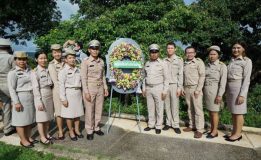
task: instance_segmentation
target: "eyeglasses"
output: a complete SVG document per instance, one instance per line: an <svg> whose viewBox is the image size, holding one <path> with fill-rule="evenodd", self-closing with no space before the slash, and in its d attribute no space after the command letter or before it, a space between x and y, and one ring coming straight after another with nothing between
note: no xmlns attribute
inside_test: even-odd
<svg viewBox="0 0 261 160"><path fill-rule="evenodd" d="M28 59L26 58L16 58L17 60L22 61L26 61Z"/></svg>
<svg viewBox="0 0 261 160"><path fill-rule="evenodd" d="M91 48L89 49L95 50L99 50L99 47L97 46L92 46L88 48Z"/></svg>
<svg viewBox="0 0 261 160"><path fill-rule="evenodd" d="M150 50L150 53L158 53L160 51L156 50Z"/></svg>

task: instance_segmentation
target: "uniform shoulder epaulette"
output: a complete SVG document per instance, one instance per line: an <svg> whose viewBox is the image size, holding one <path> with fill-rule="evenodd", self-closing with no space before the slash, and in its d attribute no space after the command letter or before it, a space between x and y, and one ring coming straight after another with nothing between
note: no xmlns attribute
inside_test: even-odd
<svg viewBox="0 0 261 160"><path fill-rule="evenodd" d="M222 64L226 64L221 61L219 61L219 64L224 65Z"/></svg>
<svg viewBox="0 0 261 160"><path fill-rule="evenodd" d="M245 56L245 57L242 58L245 60L251 60L249 58Z"/></svg>
<svg viewBox="0 0 261 160"><path fill-rule="evenodd" d="M36 66L32 71L32 72L36 72L38 70Z"/></svg>
<svg viewBox="0 0 261 160"><path fill-rule="evenodd" d="M196 58L197 60L202 61L202 59L198 58Z"/></svg>

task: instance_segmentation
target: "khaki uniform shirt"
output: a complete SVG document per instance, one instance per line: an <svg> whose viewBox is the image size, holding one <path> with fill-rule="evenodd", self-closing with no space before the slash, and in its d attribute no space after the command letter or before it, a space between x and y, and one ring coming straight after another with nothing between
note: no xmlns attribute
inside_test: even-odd
<svg viewBox="0 0 261 160"><path fill-rule="evenodd" d="M189 61L185 61L184 64L184 86L195 86L196 84L196 91L201 91L203 87L205 78L205 66L203 62L200 58L194 58L193 60Z"/></svg>
<svg viewBox="0 0 261 160"><path fill-rule="evenodd" d="M99 83L103 84L104 88L104 90L107 90L108 88L106 82L105 73L104 64L103 60L99 58L96 60L91 56L90 56L82 62L81 67L81 73L83 90L85 94L89 94L88 85L92 83Z"/></svg>
<svg viewBox="0 0 261 160"><path fill-rule="evenodd" d="M227 69L226 65L218 60L217 60L213 63L208 63L206 66L206 71L205 86L210 86L216 84L218 85L218 92L217 96L221 96L222 97L224 93L226 88L227 74Z"/></svg>
<svg viewBox="0 0 261 160"><path fill-rule="evenodd" d="M7 52L5 51L0 51L0 82L1 80L0 84L1 83L7 84L7 75L10 70L14 68L15 68L14 57Z"/></svg>
<svg viewBox="0 0 261 160"><path fill-rule="evenodd" d="M36 106L43 105L42 98L40 90L41 88L45 88L47 87L49 88L53 86L53 83L49 74L49 73L48 69L42 67L38 65L34 70L32 70L31 74L32 86L33 84L34 101Z"/></svg>
<svg viewBox="0 0 261 160"><path fill-rule="evenodd" d="M60 89L60 95L61 101L63 101L67 100L66 95L66 91L65 93L66 88L81 88L82 86L80 71L77 67L70 67L70 66L66 64L63 69L59 72L58 77Z"/></svg>
<svg viewBox="0 0 261 160"><path fill-rule="evenodd" d="M49 72L50 75L53 82L55 86L58 86L58 74L60 71L61 70L62 70L64 66L64 62L58 62L57 60L53 59L49 64L48 68Z"/></svg>
<svg viewBox="0 0 261 160"><path fill-rule="evenodd" d="M183 87L183 65L184 63L182 58L178 56L174 55L169 58L165 58L164 60L167 64L168 68L169 82L171 84L177 84L177 87L180 89L184 88Z"/></svg>
<svg viewBox="0 0 261 160"><path fill-rule="evenodd" d="M23 70L17 66L16 66L14 70L10 71L8 74L8 85L11 98L12 96L12 101L16 104L20 103L17 93L17 92L28 91L32 91L33 89L31 81L31 70L28 68L24 70Z"/></svg>
<svg viewBox="0 0 261 160"><path fill-rule="evenodd" d="M251 59L250 59L246 57L242 57L242 56L240 57L236 59L234 59L233 57L228 66L228 74L227 79L228 77L228 83L229 81L238 80L242 80L242 83L240 92L240 96L246 97L247 95L248 90L250 82L250 78L252 70L252 63Z"/></svg>
<svg viewBox="0 0 261 160"><path fill-rule="evenodd" d="M167 93L169 87L169 83L168 68L166 64L164 61L158 58L157 60L153 61L148 61L145 63L144 74L143 87L143 91L145 91L146 85L154 85L163 84L163 93Z"/></svg>

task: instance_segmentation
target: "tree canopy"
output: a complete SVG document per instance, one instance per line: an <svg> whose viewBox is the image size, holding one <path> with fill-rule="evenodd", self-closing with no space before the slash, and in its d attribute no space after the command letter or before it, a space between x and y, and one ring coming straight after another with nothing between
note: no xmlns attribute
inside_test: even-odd
<svg viewBox="0 0 261 160"><path fill-rule="evenodd" d="M61 17L61 13L58 9L56 5L56 0L46 0L42 1L28 0L18 1L20 0L2 0L0 8L0 37L10 38L14 40L21 39L26 39L28 40L35 36L42 36L48 33L50 29L59 24L59 21Z"/></svg>
<svg viewBox="0 0 261 160"><path fill-rule="evenodd" d="M225 60L229 58L231 51L231 46L234 41L240 39L244 40L249 46L247 55L251 58L255 64L253 77L255 78L261 66L259 50L261 49L260 44L261 1L255 0L241 0L237 1L227 0L200 0L188 6L186 6L182 0L115 0L71 0L72 3L78 3L80 8L79 13L68 21L63 21L56 27L47 34L43 36L39 36L36 41L39 47L49 47L53 43L58 43L62 44L68 39L75 39L83 41L86 48L87 42L93 39L98 39L102 44L102 50L104 55L113 41L118 38L123 37L127 37L132 38L140 44L144 53L147 53L148 46L152 43L159 43L164 50L165 44L169 41L180 41L185 44L190 44L197 48L198 54L202 59L206 58L206 48L213 44L221 46L224 55L223 58ZM178 54L182 54L181 49Z"/></svg>

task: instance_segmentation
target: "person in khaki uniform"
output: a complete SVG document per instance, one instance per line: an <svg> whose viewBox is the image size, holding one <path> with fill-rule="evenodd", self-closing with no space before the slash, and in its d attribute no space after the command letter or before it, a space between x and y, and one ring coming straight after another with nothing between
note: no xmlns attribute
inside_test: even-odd
<svg viewBox="0 0 261 160"><path fill-rule="evenodd" d="M181 134L180 128L179 125L179 97L181 93L183 86L183 63L184 65L183 59L176 55L175 53L176 49L176 44L173 42L171 42L167 44L167 55L168 57L164 59L168 67L168 75L170 75L169 82L169 88L167 96L165 100L165 104L166 120L166 124L163 129L164 130L168 130L171 126L174 130L176 134Z"/></svg>
<svg viewBox="0 0 261 160"><path fill-rule="evenodd" d="M62 53L61 46L58 44L53 44L52 46L51 44L52 55L54 59L53 60L49 62L48 70L54 85L53 88L53 96L54 108L56 119L57 126L58 130L58 135L57 139L60 140L64 140L63 127L62 129L63 124L63 120L61 116L61 107L62 105L60 100L59 91L59 86L58 75L60 71L64 66L64 62L62 60Z"/></svg>
<svg viewBox="0 0 261 160"><path fill-rule="evenodd" d="M218 127L219 117L218 112L219 112L222 100L222 97L225 91L227 76L227 68L225 64L219 61L219 54L221 53L220 48L219 46L212 46L207 49L208 53L208 62L205 69L206 75L203 92L206 107L209 111L210 120L211 124L211 129L209 133L207 134L206 138L212 139L218 136Z"/></svg>
<svg viewBox="0 0 261 160"><path fill-rule="evenodd" d="M87 133L87 139L92 141L93 137L93 133L95 133L100 136L104 135L99 126L101 119L103 107L104 100L104 96L108 96L108 88L106 82L105 74L104 63L102 59L98 57L100 50L100 42L96 40L93 40L89 42L88 47L88 51L90 54L89 58L83 61L81 65L81 69L82 83L84 94L84 101L86 109L85 112L85 126Z"/></svg>
<svg viewBox="0 0 261 160"><path fill-rule="evenodd" d="M163 60L159 59L159 46L156 44L151 44L149 47L150 56L150 60L149 61L145 63L144 73L144 77L142 91L143 96L146 97L147 101L148 113L148 127L145 128L144 131L149 131L154 128L156 128L155 132L160 135L163 121L163 119L164 101L167 95L168 87L169 89L169 84L168 69L166 64Z"/></svg>
<svg viewBox="0 0 261 160"><path fill-rule="evenodd" d="M80 131L80 118L83 114L84 115L83 107L82 90L81 92L82 87L81 80L80 71L76 66L76 56L75 52L71 49L68 48L65 53L65 60L66 64L62 70L60 71L58 76L60 93L60 98L62 102L63 105L61 109L61 117L65 118L66 120L67 126L69 130L69 135L72 141L76 141L78 137L79 138L83 138L83 136ZM74 124L74 129L73 126L73 122Z"/></svg>
<svg viewBox="0 0 261 160"><path fill-rule="evenodd" d="M5 136L9 136L16 132L15 128L11 125L11 100L7 84L7 75L9 71L13 68L15 68L14 57L8 52L11 52L11 41L7 39L0 38L0 102L2 102L3 119L4 127L3 129L4 133Z"/></svg>
<svg viewBox="0 0 261 160"><path fill-rule="evenodd" d="M250 78L252 70L252 60L247 57L246 56L246 50L247 46L246 46L245 42L237 41L239 42L234 43L233 47L232 48L232 59L229 63L228 68L227 85L226 92L226 96L227 104L228 108L232 115L233 126L233 130L232 131L231 136L225 136L226 140L231 142L238 141L243 138L241 134L244 121L244 116L247 112L247 95L250 83Z"/></svg>
<svg viewBox="0 0 261 160"><path fill-rule="evenodd" d="M195 131L194 136L194 138L200 138L202 137L202 133L204 130L204 117L202 99L203 98L202 89L204 84L205 76L205 69L204 62L199 58L195 58L196 54L195 47L194 49L191 45L185 49L186 59L184 63L184 89L183 94L185 97L186 103L188 107L189 127L183 129L184 132L188 132L193 130Z"/></svg>
<svg viewBox="0 0 261 160"><path fill-rule="evenodd" d="M20 143L23 147L30 148L34 147L33 143L37 142L35 141L31 138L31 133L32 125L35 121L35 114L34 99L32 90L33 90L31 79L31 72L30 68L27 67L27 56L25 52L23 51L16 51L14 56L16 64L16 67L8 73L8 86L11 98L13 103L12 116L12 125L16 127L17 132L20 138Z"/></svg>
<svg viewBox="0 0 261 160"><path fill-rule="evenodd" d="M36 119L39 135L40 133L40 142L45 145L52 143L50 140L52 138L48 133L50 121L54 118L54 111L53 107L54 107L53 103L52 88L53 84L51 78L47 69L47 55L44 51L40 51L35 54L36 63L37 62L38 63L37 67L32 71L31 76L32 83L33 87L34 101L36 112Z"/></svg>

